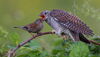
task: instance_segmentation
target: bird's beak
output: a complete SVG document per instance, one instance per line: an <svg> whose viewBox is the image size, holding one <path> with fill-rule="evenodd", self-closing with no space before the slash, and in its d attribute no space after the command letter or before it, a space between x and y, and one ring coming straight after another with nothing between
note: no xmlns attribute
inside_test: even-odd
<svg viewBox="0 0 100 57"><path fill-rule="evenodd" d="M39 15L43 21L46 19L44 15Z"/></svg>

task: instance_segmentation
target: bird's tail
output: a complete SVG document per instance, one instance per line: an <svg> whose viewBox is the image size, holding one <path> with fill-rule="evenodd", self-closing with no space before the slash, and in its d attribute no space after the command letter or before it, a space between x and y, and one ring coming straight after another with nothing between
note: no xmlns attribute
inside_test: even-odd
<svg viewBox="0 0 100 57"><path fill-rule="evenodd" d="M90 44L90 42L82 33L78 33L71 31L72 34L75 41L80 41Z"/></svg>
<svg viewBox="0 0 100 57"><path fill-rule="evenodd" d="M12 27L15 28L23 29L23 26L15 26L17 27Z"/></svg>
<svg viewBox="0 0 100 57"><path fill-rule="evenodd" d="M90 40L87 39L83 34L79 33L79 37L80 41L90 44L91 43Z"/></svg>
<svg viewBox="0 0 100 57"><path fill-rule="evenodd" d="M95 41L86 39L86 37L84 37L84 35L80 33L79 36L80 40L86 43L90 44L91 43L96 45L100 45L100 43L98 43Z"/></svg>

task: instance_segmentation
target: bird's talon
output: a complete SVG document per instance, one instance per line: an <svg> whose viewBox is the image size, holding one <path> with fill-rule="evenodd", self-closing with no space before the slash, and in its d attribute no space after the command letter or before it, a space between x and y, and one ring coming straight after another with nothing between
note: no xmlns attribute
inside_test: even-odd
<svg viewBox="0 0 100 57"><path fill-rule="evenodd" d="M54 33L57 31L53 30L51 31Z"/></svg>

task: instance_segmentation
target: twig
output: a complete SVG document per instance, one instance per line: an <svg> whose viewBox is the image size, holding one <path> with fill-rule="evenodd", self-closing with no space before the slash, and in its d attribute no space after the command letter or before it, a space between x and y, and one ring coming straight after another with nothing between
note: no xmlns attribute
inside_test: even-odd
<svg viewBox="0 0 100 57"><path fill-rule="evenodd" d="M12 49L9 50L7 56L10 57L14 57L17 50L24 45L37 37L48 34L56 34L53 32L45 32L41 33L34 35L30 38L29 39L24 41L18 45L17 44L16 48ZM89 40L90 42L96 45L100 45L100 43L98 43L92 40Z"/></svg>
<svg viewBox="0 0 100 57"><path fill-rule="evenodd" d="M12 49L11 48L8 52L8 57L14 57L16 50L17 50L24 45L37 37L48 34L54 34L54 32L44 32L42 33L41 33L34 35L30 38L29 39L24 41L18 45L17 46L16 48Z"/></svg>

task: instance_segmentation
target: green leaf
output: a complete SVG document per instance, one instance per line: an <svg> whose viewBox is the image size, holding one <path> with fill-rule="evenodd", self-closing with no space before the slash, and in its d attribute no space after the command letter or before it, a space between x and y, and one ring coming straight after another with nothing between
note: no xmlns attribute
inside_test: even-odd
<svg viewBox="0 0 100 57"><path fill-rule="evenodd" d="M71 45L71 50L69 56L72 57L88 57L89 51L88 47L85 43L79 42L74 43L76 44Z"/></svg>

